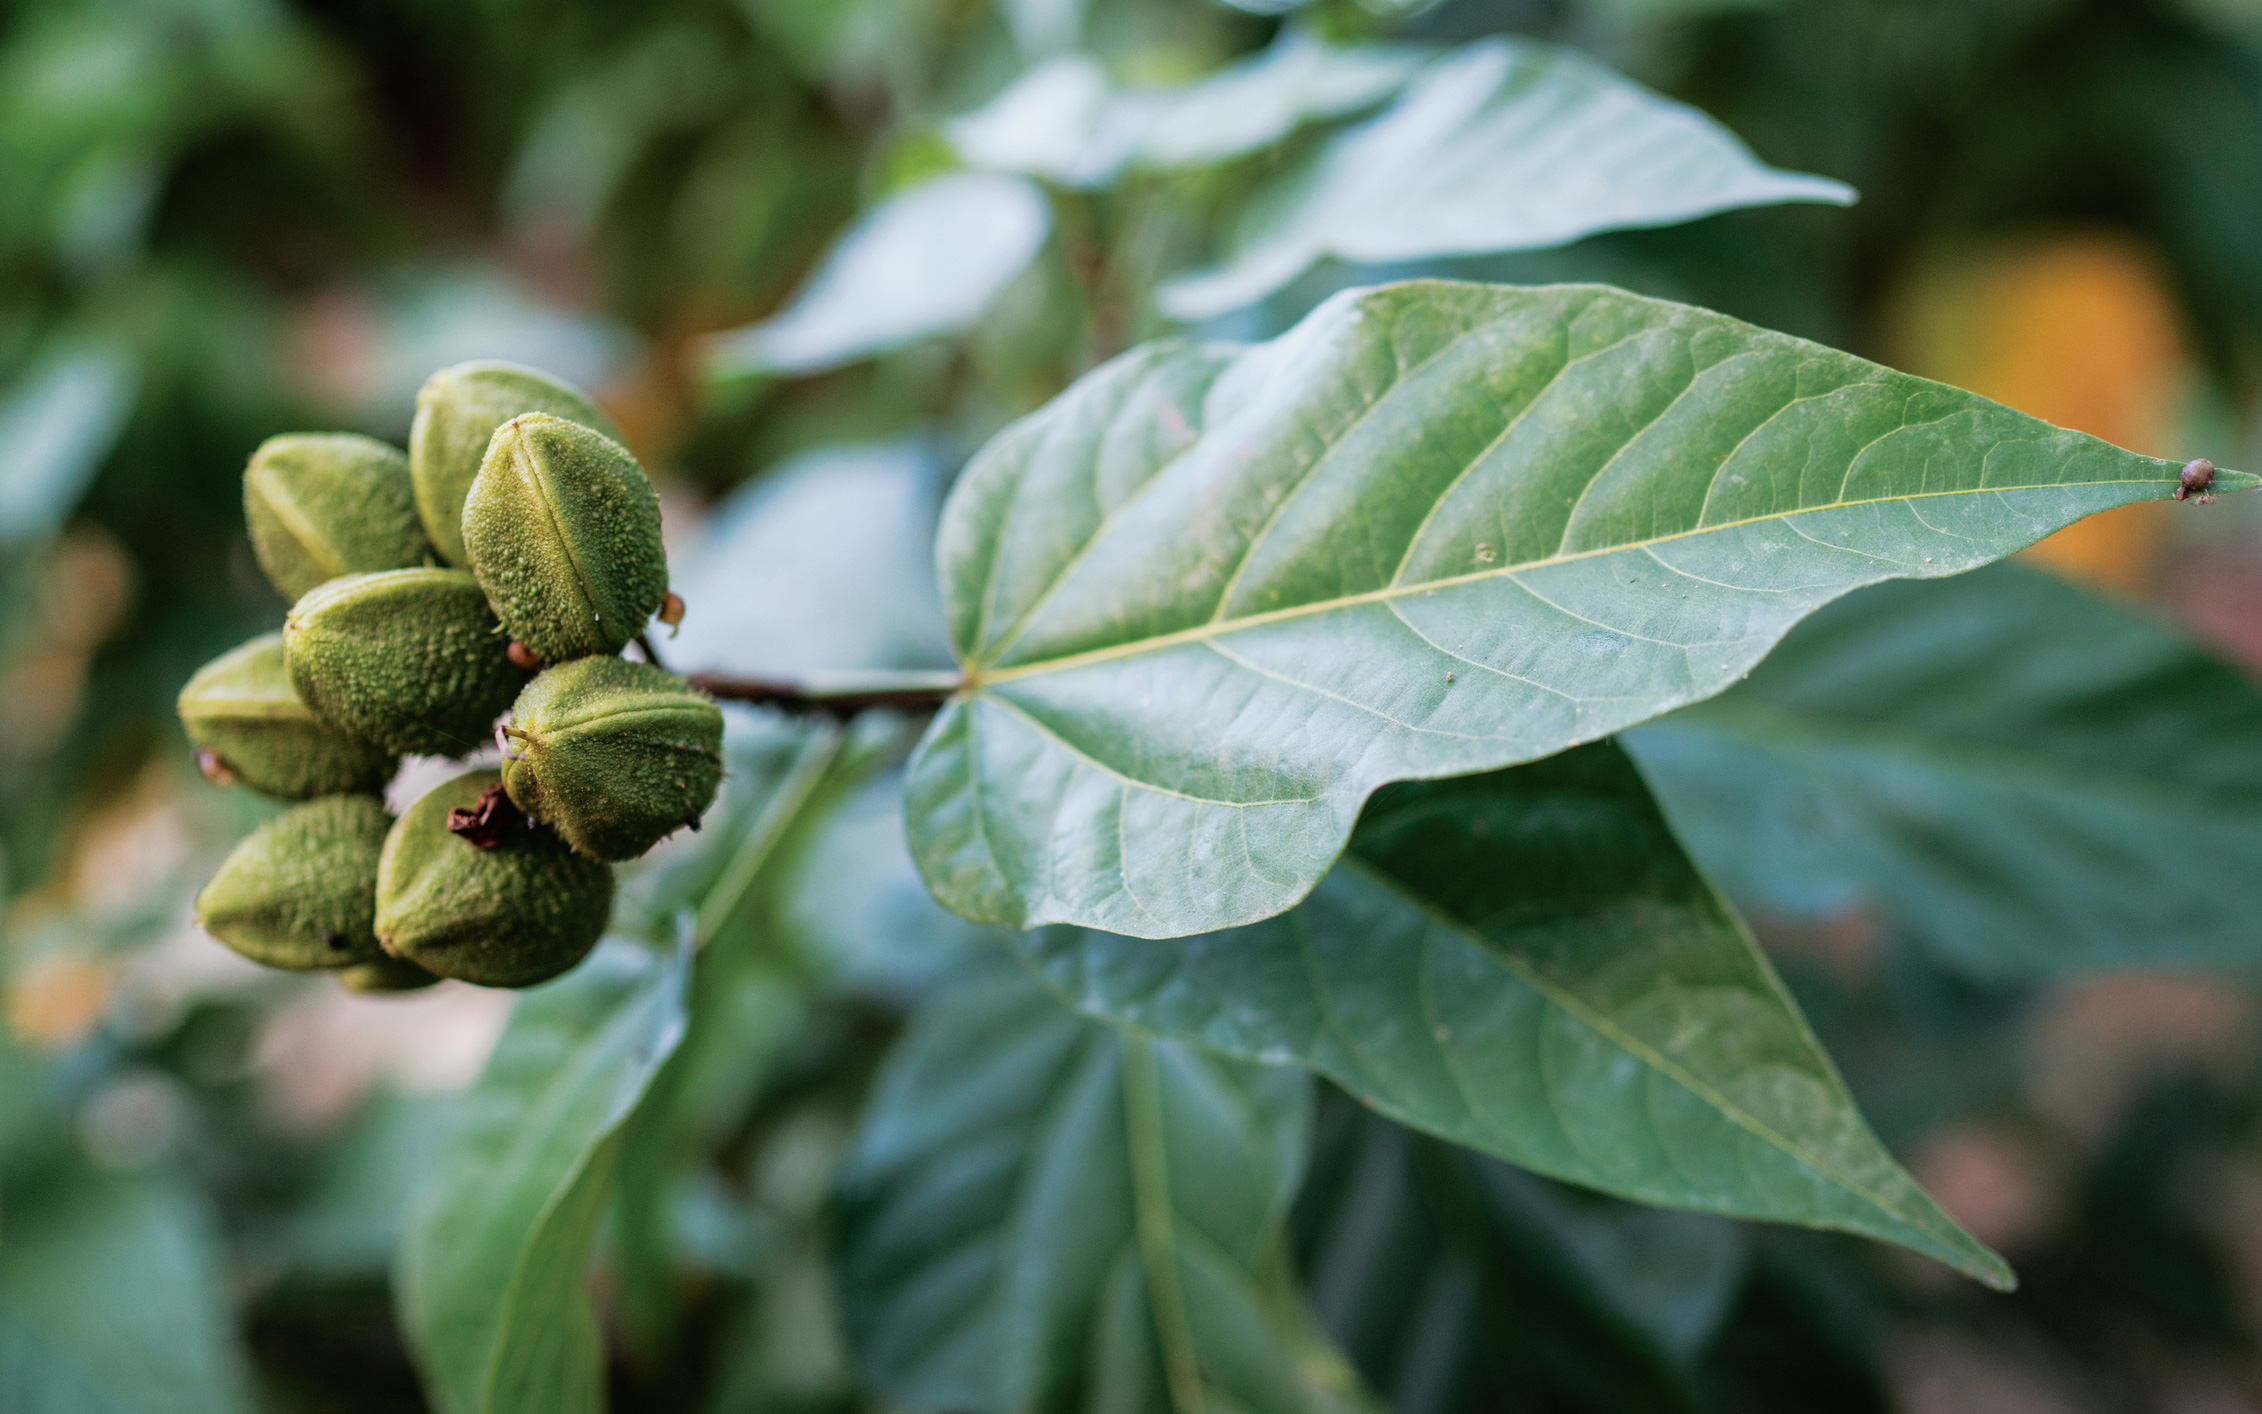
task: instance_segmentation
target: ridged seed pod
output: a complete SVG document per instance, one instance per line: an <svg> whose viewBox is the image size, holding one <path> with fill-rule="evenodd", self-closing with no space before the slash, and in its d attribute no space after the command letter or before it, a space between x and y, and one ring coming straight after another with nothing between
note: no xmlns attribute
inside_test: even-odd
<svg viewBox="0 0 2262 1414"><path fill-rule="evenodd" d="M255 790L284 799L308 799L342 792L377 792L392 773L397 758L381 746L351 735L318 717L298 696L287 673L283 634L273 633L257 637L205 665L180 692L177 706L186 734L197 747L207 775L221 784L239 780Z"/></svg>
<svg viewBox="0 0 2262 1414"><path fill-rule="evenodd" d="M641 631L669 591L657 496L632 455L612 438L562 418L536 413L516 418L498 428L464 507L463 530L471 565L511 637L546 663L614 653Z"/></svg>
<svg viewBox="0 0 2262 1414"><path fill-rule="evenodd" d="M392 821L381 801L372 795L331 795L300 805L259 827L243 840L195 900L198 922L209 933L251 961L287 970L328 970L375 962L383 957L373 928L380 859Z"/></svg>
<svg viewBox="0 0 2262 1414"><path fill-rule="evenodd" d="M448 564L469 565L461 524L466 498L498 426L521 414L543 411L618 437L617 427L580 392L535 370L501 362L471 362L450 367L433 374L420 391L408 445L417 508L429 538Z"/></svg>
<svg viewBox="0 0 2262 1414"><path fill-rule="evenodd" d="M325 720L397 752L460 756L488 743L495 718L508 707L528 677L512 664L485 595L468 571L411 569L339 578L306 595L289 612L284 633L290 679L303 701Z"/></svg>
<svg viewBox="0 0 2262 1414"><path fill-rule="evenodd" d="M442 979L412 963L386 955L376 960L347 967L337 972L337 980L347 991L359 994L383 994L413 991L434 985Z"/></svg>
<svg viewBox="0 0 2262 1414"><path fill-rule="evenodd" d="M294 600L320 584L342 575L423 565L433 550L418 516L407 456L392 446L357 434L289 434L268 439L252 455L244 479L246 521L256 556L267 577L285 597Z"/></svg>
<svg viewBox="0 0 2262 1414"><path fill-rule="evenodd" d="M723 715L712 701L675 675L653 666L610 657L588 657L545 670L520 693L505 731L509 739L501 775L511 800L529 816L553 828L578 852L603 860L635 859L668 833L695 823L712 803L722 777Z"/></svg>
<svg viewBox="0 0 2262 1414"><path fill-rule="evenodd" d="M482 985L521 987L541 982L574 966L592 949L608 922L614 884L610 867L573 853L555 833L514 821L515 827L466 834L451 829L451 813L482 814L482 797L500 782L496 771L476 771L442 784L413 804L395 824L385 842L377 880L376 933L386 951L434 973Z"/></svg>

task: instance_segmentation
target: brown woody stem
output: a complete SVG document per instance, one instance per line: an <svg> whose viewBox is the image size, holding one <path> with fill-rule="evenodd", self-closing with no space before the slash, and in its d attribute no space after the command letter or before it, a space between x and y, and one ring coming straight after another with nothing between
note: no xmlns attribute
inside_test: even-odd
<svg viewBox="0 0 2262 1414"><path fill-rule="evenodd" d="M691 685L717 699L767 705L795 714L824 714L845 720L866 709L886 707L909 711L921 711L941 706L957 688L957 683L838 690L814 688L807 684L787 680L730 676L721 674L695 673L686 676Z"/></svg>

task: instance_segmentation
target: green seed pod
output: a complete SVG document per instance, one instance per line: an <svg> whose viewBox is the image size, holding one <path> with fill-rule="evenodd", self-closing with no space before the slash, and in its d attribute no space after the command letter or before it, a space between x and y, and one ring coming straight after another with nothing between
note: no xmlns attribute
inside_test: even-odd
<svg viewBox="0 0 2262 1414"><path fill-rule="evenodd" d="M608 923L613 887L610 867L574 854L554 832L525 824L501 796L498 772L488 770L461 775L426 794L403 814L385 841L376 887L376 933L386 951L437 974L483 985L517 987L533 985L573 967L590 951Z"/></svg>
<svg viewBox="0 0 2262 1414"><path fill-rule="evenodd" d="M208 932L245 957L267 966L292 970L329 970L373 962L383 957L373 927L380 858L392 821L380 800L370 795L340 794L309 801L260 826L239 845L195 900L198 922Z"/></svg>
<svg viewBox="0 0 2262 1414"><path fill-rule="evenodd" d="M469 565L462 526L466 498L488 450L493 433L502 424L523 413L544 411L618 437L616 426L581 393L537 371L506 363L473 361L434 373L419 393L408 447L417 509L430 540L450 565Z"/></svg>
<svg viewBox="0 0 2262 1414"><path fill-rule="evenodd" d="M588 657L561 664L542 673L520 694L504 732L509 738L501 776L511 800L529 816L550 826L576 850L597 859L622 860L637 858L665 835L698 821L715 797L722 775L722 714L713 702L679 678L659 668L611 657Z"/></svg>
<svg viewBox="0 0 2262 1414"><path fill-rule="evenodd" d="M441 979L416 965L387 955L370 962L358 964L339 970L336 975L339 982L346 990L358 994L381 994L413 991L436 984Z"/></svg>
<svg viewBox="0 0 2262 1414"><path fill-rule="evenodd" d="M342 575L410 567L425 563L433 549L418 518L407 457L393 446L356 434L289 434L268 439L252 455L244 477L246 520L258 562L275 587L293 601L321 583Z"/></svg>
<svg viewBox="0 0 2262 1414"><path fill-rule="evenodd" d="M669 590L657 498L631 453L609 437L564 419L538 413L515 418L498 429L464 507L463 531L473 569L510 636L546 663L614 653L642 630Z"/></svg>
<svg viewBox="0 0 2262 1414"><path fill-rule="evenodd" d="M286 670L283 634L273 633L260 636L208 663L191 678L178 697L179 716L208 777L223 785L238 780L263 793L285 799L305 799L338 793L378 791L397 762L392 752L331 726L306 706L293 688Z"/></svg>
<svg viewBox="0 0 2262 1414"><path fill-rule="evenodd" d="M486 597L468 571L409 569L339 578L306 595L289 611L284 632L289 678L303 700L326 721L398 752L458 756L487 744L495 720L526 682L526 674L512 665Z"/></svg>

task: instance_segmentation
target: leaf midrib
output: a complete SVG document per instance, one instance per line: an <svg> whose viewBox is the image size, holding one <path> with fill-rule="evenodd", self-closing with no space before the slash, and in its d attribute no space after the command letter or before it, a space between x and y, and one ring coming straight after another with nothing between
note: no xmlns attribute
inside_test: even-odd
<svg viewBox="0 0 2262 1414"><path fill-rule="evenodd" d="M1117 1039L1119 1076L1133 1208L1133 1233L1145 1273L1151 1314L1161 1350L1165 1381L1175 1414L1203 1414L1207 1382L1198 1357L1178 1267L1175 1209L1169 1177L1169 1158L1162 1114L1161 1079L1153 1042L1133 1035Z"/></svg>
<svg viewBox="0 0 2262 1414"><path fill-rule="evenodd" d="M2167 478L2121 478L2091 481L2031 484L1915 493L1848 500L1719 523L1579 551L1561 552L1545 557L1412 584L1398 584L1228 619L1212 620L1183 629L1051 659L992 670L977 662L968 662L964 690L974 694L987 686L1134 656L1267 625L1369 604L1385 603L1473 583L1481 583L1597 557L1651 549L1657 546L1760 524L1787 523L1799 517L1882 504L1898 504L1929 499L2117 486L2168 485ZM1827 548L1862 553L1852 546L1834 546L1822 541Z"/></svg>

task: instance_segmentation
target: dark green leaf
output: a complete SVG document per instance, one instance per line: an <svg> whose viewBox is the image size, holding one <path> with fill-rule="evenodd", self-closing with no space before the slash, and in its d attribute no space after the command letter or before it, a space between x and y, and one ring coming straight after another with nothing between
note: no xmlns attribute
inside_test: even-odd
<svg viewBox="0 0 2262 1414"><path fill-rule="evenodd" d="M73 1166L24 1191L10 1192L5 1241L0 1243L0 1409L28 1414L230 1414L252 1407L208 1217L188 1194L159 1179L115 1177Z"/></svg>
<svg viewBox="0 0 2262 1414"><path fill-rule="evenodd" d="M1023 956L1058 993L1089 1012L1231 1054L1309 1065L1395 1119L1543 1173L1650 1203L1851 1231L1910 1247L1993 1285L2010 1285L2009 1269L1944 1216L1875 1139L1810 1030L1745 930L1681 852L1638 775L1615 745L1599 744L1532 766L1453 781L1395 786L1371 803L1350 857L1292 914L1239 930L1164 943L1065 927L1015 936Z"/></svg>
<svg viewBox="0 0 2262 1414"><path fill-rule="evenodd" d="M1648 91L1574 51L1497 37L1468 45L1426 69L1388 111L1338 136L1258 196L1231 257L1222 267L1180 278L1160 290L1159 303L1173 317L1199 320L1248 305L1281 287L1322 257L1373 263L1561 245L1602 230L1671 224L1734 208L1797 201L1852 202L1852 189L1823 178L1779 171L1760 164L1733 134L1702 113Z"/></svg>
<svg viewBox="0 0 2262 1414"><path fill-rule="evenodd" d="M1850 589L1890 577L1942 577L1998 558L2091 511L2172 494L2177 469L1954 390L1708 312L1593 286L1524 288L1417 282L1338 295L1277 341L1252 347L1164 343L1126 354L991 441L951 493L938 543L946 611L971 684L929 728L906 791L913 851L938 898L966 917L1021 926L1068 921L1151 938L1258 920L1301 899L1339 853L1366 795L1387 781L1465 773L1536 759L1718 693L1751 669L1795 621ZM2218 472L2226 490L2257 478Z"/></svg>
<svg viewBox="0 0 2262 1414"><path fill-rule="evenodd" d="M2171 627L2034 570L2005 565L1947 583L1884 585L1834 605L1794 631L1748 682L1715 700L1629 734L1628 741L1690 849L1733 894L1797 913L1870 902L1967 969L1992 974L2262 960L2262 877L2228 862L2262 857L2262 690Z"/></svg>
<svg viewBox="0 0 2262 1414"><path fill-rule="evenodd" d="M479 1081L461 1099L450 1132L413 1203L397 1272L401 1312L435 1403L449 1414L570 1414L602 1408L603 1353L586 1283L592 1249L618 1166L623 1129L683 1034L687 956L659 959L631 944L607 944L568 977L525 994Z"/></svg>
<svg viewBox="0 0 2262 1414"><path fill-rule="evenodd" d="M1724 1320L1746 1274L1744 1230L1723 1220L1632 1205L1562 1187L1396 1126L1330 1091L1323 1095L1314 1163L1297 1206L1298 1248L1319 1317L1399 1414L1512 1406L1518 1401L1553 1410L1685 1410L1694 1406L1691 1368Z"/></svg>
<svg viewBox="0 0 2262 1414"><path fill-rule="evenodd" d="M1095 1406L1124 1409L1348 1410L1367 1407L1348 1369L1311 1324L1286 1273L1279 1226L1298 1179L1307 1125L1309 1080L1294 1070L1250 1066L1119 1032L1068 1013L1009 963L978 966L926 1004L886 1068L845 1171L840 1265L845 1318L861 1372L883 1399L912 1408L1005 1411Z"/></svg>

